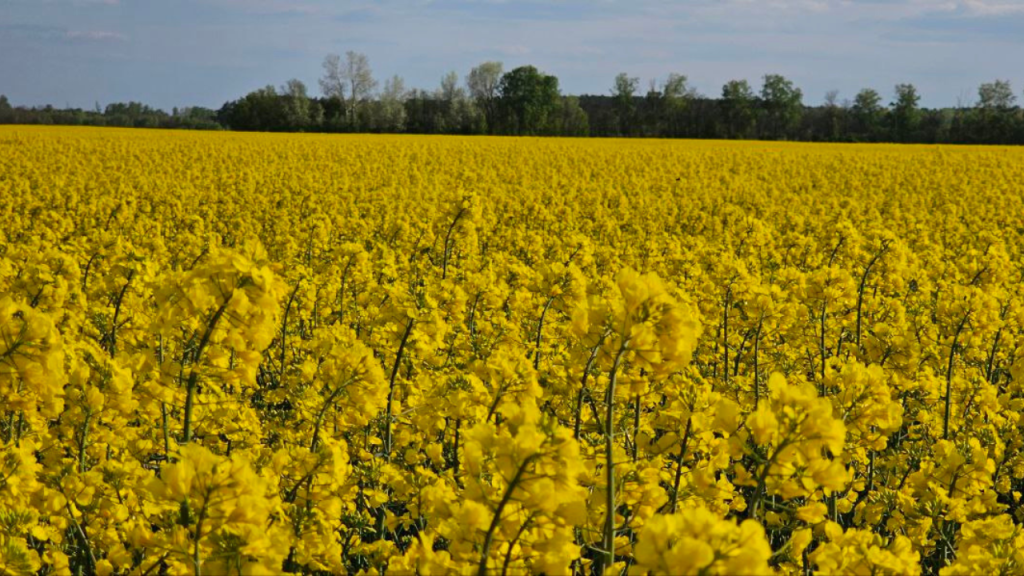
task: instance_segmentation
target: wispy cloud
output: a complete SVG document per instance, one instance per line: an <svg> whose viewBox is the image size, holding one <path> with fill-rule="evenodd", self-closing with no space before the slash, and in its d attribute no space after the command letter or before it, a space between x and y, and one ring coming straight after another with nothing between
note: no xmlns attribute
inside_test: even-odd
<svg viewBox="0 0 1024 576"><path fill-rule="evenodd" d="M531 50L528 46L522 45L503 45L495 48L495 50L505 56L512 57L524 56L530 54Z"/></svg>
<svg viewBox="0 0 1024 576"><path fill-rule="evenodd" d="M0 24L0 38L5 38L13 40L31 40L49 42L115 42L128 40L126 36L117 32L98 30L72 30L65 28L52 26L21 24Z"/></svg>
<svg viewBox="0 0 1024 576"><path fill-rule="evenodd" d="M70 30L65 32L65 37L70 40L75 40L101 42L108 42L123 41L127 40L127 36L120 33L108 31L90 31Z"/></svg>
<svg viewBox="0 0 1024 576"><path fill-rule="evenodd" d="M79 7L100 6L117 6L121 4L121 0L0 0L0 5L32 4L41 6L54 5L67 5Z"/></svg>
<svg viewBox="0 0 1024 576"><path fill-rule="evenodd" d="M971 12L984 15L1001 15L1017 13L1024 13L1024 1L1018 0L1017 1L1007 0L994 2L985 0L965 0L964 4Z"/></svg>
<svg viewBox="0 0 1024 576"><path fill-rule="evenodd" d="M0 79L21 101L48 100L55 78L65 78L59 89L80 95L82 103L131 97L163 106L189 104L218 105L251 89L296 77L315 87L323 54L353 50L366 53L378 78L400 73L410 86L432 88L444 72L455 69L464 75L470 67L486 59L504 60L507 68L529 63L560 77L563 90L570 93L606 93L616 73L625 72L648 79L684 72L703 93L716 94L729 79L746 78L756 83L767 71L785 74L802 87L810 100L835 87L848 95L865 86L883 87L906 81L916 83L928 105L951 104L960 92L975 90L980 82L1020 73L1019 56L1024 45L1024 0L0 0L3 21L20 25L0 25ZM31 53L31 66L13 55ZM1013 78L1017 86L1024 85L1024 77Z"/></svg>

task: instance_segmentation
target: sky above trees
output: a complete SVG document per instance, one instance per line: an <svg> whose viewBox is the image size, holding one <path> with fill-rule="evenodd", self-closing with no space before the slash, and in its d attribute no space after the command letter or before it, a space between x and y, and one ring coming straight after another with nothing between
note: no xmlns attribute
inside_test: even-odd
<svg viewBox="0 0 1024 576"><path fill-rule="evenodd" d="M625 71L646 81L676 72L685 74L700 93L717 96L726 81L744 78L757 85L766 73L784 74L803 89L805 103L818 104L829 90L839 90L839 99L852 99L859 89L872 86L891 102L896 83L915 83L925 107L974 103L979 84L1002 77L1024 86L1024 0L372 0L0 0L0 88L15 104L89 107L114 101L138 100L163 108L188 105L215 107L255 88L297 78L315 88L325 53L355 50L368 55L375 77L403 76L407 87L436 89L443 75L453 69L463 76L482 60L503 60L507 69L527 63L559 77L563 93L609 94L616 74Z"/></svg>

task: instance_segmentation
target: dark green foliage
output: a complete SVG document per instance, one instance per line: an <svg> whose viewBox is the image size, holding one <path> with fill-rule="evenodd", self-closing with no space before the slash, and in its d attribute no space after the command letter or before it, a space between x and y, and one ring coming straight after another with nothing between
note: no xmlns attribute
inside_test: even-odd
<svg viewBox="0 0 1024 576"><path fill-rule="evenodd" d="M14 117L14 110L5 94L4 95L0 94L0 123L8 123L12 121Z"/></svg>
<svg viewBox="0 0 1024 576"><path fill-rule="evenodd" d="M892 104L893 137L896 142L909 142L914 140L921 121L921 112L918 107L920 98L915 87L911 84L900 84L895 87L896 99Z"/></svg>
<svg viewBox="0 0 1024 576"><path fill-rule="evenodd" d="M760 136L765 139L788 139L794 135L803 114L802 91L794 86L793 82L780 75L770 74L765 76L760 98L763 116L762 129Z"/></svg>
<svg viewBox="0 0 1024 576"><path fill-rule="evenodd" d="M979 86L977 105L938 109L921 108L919 91L910 83L896 85L890 105L886 106L880 93L868 87L842 103L836 92L830 92L821 106L804 105L802 91L781 75L767 75L758 95L745 79L726 82L719 98L702 97L688 86L686 76L672 74L663 82L651 82L645 93L640 90L638 78L619 73L608 95L561 96L558 79L527 65L500 75L501 63L492 62L476 67L467 79L468 91L459 86L456 73L445 75L440 91L395 91L388 103L388 117L401 117L401 122L375 123L369 118L353 124L346 100L338 97L310 97L302 83L293 79L280 88L268 86L225 104L217 111L196 107L175 109L170 113L136 102L114 103L91 110L14 106L0 94L0 124L38 124L271 131L351 132L373 130L425 134L501 134L518 135L732 139L751 138L815 141L992 144L1024 144L1024 116L1009 81L998 80ZM359 116L382 116L382 95L364 101Z"/></svg>
<svg viewBox="0 0 1024 576"><path fill-rule="evenodd" d="M851 120L850 136L856 141L874 141L880 137L884 128L886 111L882 103L881 95L874 89L867 88L862 90L857 94L850 110Z"/></svg>
<svg viewBox="0 0 1024 576"><path fill-rule="evenodd" d="M757 102L754 94L746 80L734 80L723 85L721 103L721 123L724 128L723 134L729 138L750 138L756 124L756 111Z"/></svg>
<svg viewBox="0 0 1024 576"><path fill-rule="evenodd" d="M534 66L522 66L503 75L498 86L498 121L501 133L513 135L545 135L554 134L552 122L560 106L560 97L557 77L542 73Z"/></svg>

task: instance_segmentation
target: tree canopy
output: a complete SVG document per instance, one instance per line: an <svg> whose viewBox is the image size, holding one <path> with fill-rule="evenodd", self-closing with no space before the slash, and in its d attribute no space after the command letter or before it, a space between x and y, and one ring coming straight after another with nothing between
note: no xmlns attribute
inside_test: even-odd
<svg viewBox="0 0 1024 576"><path fill-rule="evenodd" d="M744 78L724 83L717 98L699 94L682 73L671 73L664 79L649 79L644 92L641 78L622 71L614 76L606 94L570 96L561 93L558 77L526 64L505 72L502 62L488 61L473 67L462 80L455 70L443 75L436 90L409 89L397 74L379 83L365 54L349 51L345 55L329 54L323 59L319 96L311 94L304 83L294 78L278 88L270 84L224 104L219 110L190 106L166 112L138 102L113 103L92 109L16 106L0 94L0 123L93 125L160 128L218 129L254 131L377 132L447 134L564 135L568 136L760 139L820 141L1024 144L1024 115L1010 81L999 79L979 85L976 105L945 108L922 108L920 92L913 83L901 82L885 93L869 86L848 99L833 90L826 93L820 104L807 104L804 93L790 77L767 73L756 88Z"/></svg>

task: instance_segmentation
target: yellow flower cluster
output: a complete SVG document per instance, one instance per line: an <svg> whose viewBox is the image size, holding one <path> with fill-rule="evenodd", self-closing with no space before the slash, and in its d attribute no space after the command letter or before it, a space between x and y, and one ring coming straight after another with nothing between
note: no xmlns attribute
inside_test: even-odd
<svg viewBox="0 0 1024 576"><path fill-rule="evenodd" d="M15 574L616 574L1012 574L1024 571L1024 355L1024 151L1017 149L432 137L199 134L95 129L0 127L0 533L0 572Z"/></svg>
<svg viewBox="0 0 1024 576"><path fill-rule="evenodd" d="M772 554L762 526L753 520L744 520L738 526L703 507L696 506L680 513L656 516L649 522L635 547L635 564L630 568L630 572L640 574L768 574L772 572L768 562Z"/></svg>

